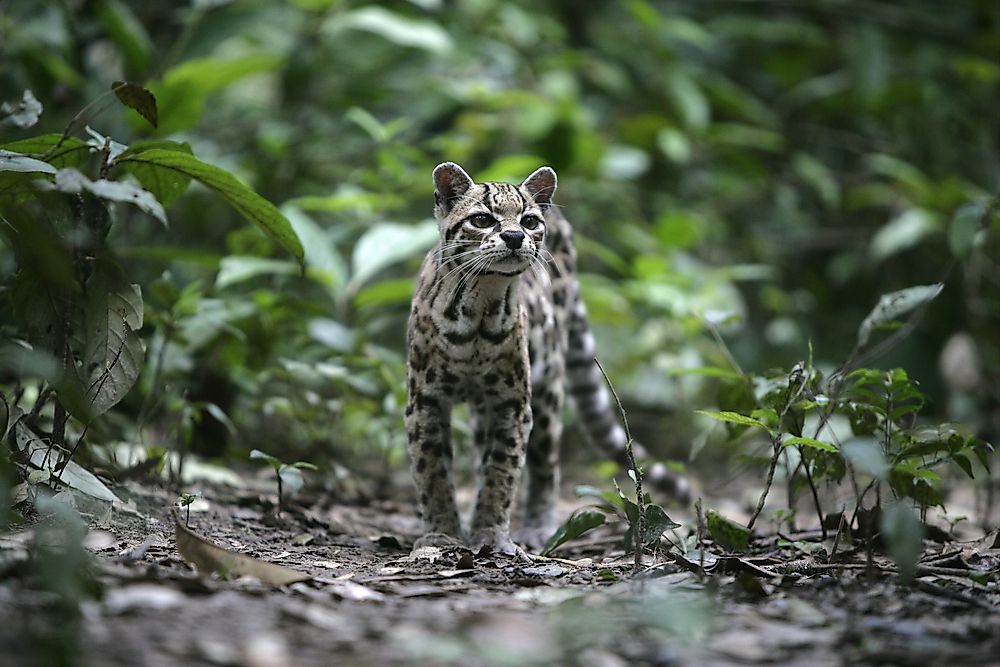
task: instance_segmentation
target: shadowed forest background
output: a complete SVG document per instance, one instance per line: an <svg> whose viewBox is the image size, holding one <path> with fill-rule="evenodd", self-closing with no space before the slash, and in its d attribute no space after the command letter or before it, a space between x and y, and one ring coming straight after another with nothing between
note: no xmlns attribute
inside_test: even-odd
<svg viewBox="0 0 1000 667"><path fill-rule="evenodd" d="M968 252L978 210L988 205L1000 178L996 103L1000 76L997 7L991 2L935 3L794 2L620 3L405 2L376 4L304 0L297 2L196 2L191 4L98 2L3 2L2 91L12 104L29 88L44 106L40 130L60 133L70 118L117 80L142 81L157 97L159 129L117 104L88 122L92 129L121 143L157 137L187 142L200 159L229 169L288 215L306 247L306 276L280 249L209 192L193 187L170 206L167 230L139 210L120 207L107 243L146 295L148 360L141 380L112 418L91 426L91 442L134 441L141 405L152 402L144 423L167 430L145 438L164 445L186 430L197 453L239 455L256 445L310 461L403 460L403 334L414 274L437 232L430 218L433 166L446 159L461 163L478 179L520 180L541 163L560 173L558 200L577 231L584 292L606 366L634 414L635 428L657 453L685 461L709 425L695 422L693 408L719 402L717 384L669 374L677 368L730 365L705 328L716 324L742 370L757 373L807 358L810 340L818 366L836 367L853 349L858 325L883 292L948 280L917 331L877 361L883 367L904 366L931 396L930 414L977 423L996 407L1000 353L996 243ZM979 386L950 394L938 372L938 358L948 338L966 331L976 343ZM204 400L217 404L237 427L234 433L202 408ZM3 276L15 273L10 249L0 251ZM30 133L6 127L10 141Z"/></svg>
<svg viewBox="0 0 1000 667"><path fill-rule="evenodd" d="M405 326L417 266L437 238L430 171L444 159L460 163L477 180L519 181L542 164L560 175L556 201L575 228L583 290L602 361L627 409L633 433L657 456L687 470L699 490L749 515L766 475L772 444L720 412L785 418L766 389L801 361L818 384L839 368L900 369L927 399L905 415L906 428L943 424L966 440L901 463L890 486L926 509L957 493L970 525L995 529L996 477L984 469L986 447L1000 439L1000 7L990 0L955 2L831 0L533 2L418 0L376 3L330 0L149 2L0 0L0 149L46 160L63 130L98 150L54 165L144 186L162 205L166 220L94 189L73 198L65 188L26 199L22 169L0 170L0 385L10 454L1 458L0 507L15 507L12 526L30 516L31 485L49 483L18 458L12 415L32 413L43 441L60 429L75 462L110 479L151 459L177 492L180 461L210 461L218 472L250 469L249 450L319 466L304 475L307 489L349 502L410 497L403 426ZM131 385L94 419L38 399L60 383L61 360L34 339L30 289L55 289L68 261L89 280L88 258L113 262L141 294L135 333L144 351ZM232 174L278 208L304 249L301 266L291 248L204 180L159 183L137 167L120 170L100 153L128 156L150 149L180 150ZM568 484L589 482L606 488L621 470L587 447L572 426L567 432ZM798 451L820 479L827 511L839 510L858 496L839 471L807 442ZM869 341L859 342L859 327L884 293L943 283L906 312L877 319ZM155 95L156 127L108 93L116 81L135 82ZM797 487L800 524L818 524L805 483ZM101 209L99 243L72 222ZM455 444L469 449L468 426L458 415ZM30 149L20 139L55 134ZM845 416L834 430L861 432ZM782 469L792 477L802 464L794 458Z"/></svg>

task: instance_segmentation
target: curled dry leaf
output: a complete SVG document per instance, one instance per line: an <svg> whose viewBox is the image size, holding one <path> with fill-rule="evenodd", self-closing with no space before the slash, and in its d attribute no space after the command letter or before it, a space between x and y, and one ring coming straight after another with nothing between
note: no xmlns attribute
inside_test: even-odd
<svg viewBox="0 0 1000 667"><path fill-rule="evenodd" d="M184 560L198 570L199 574L217 573L224 577L248 576L253 577L268 585L281 586L310 580L309 575L284 567L232 552L212 544L186 527L175 519L176 548Z"/></svg>
<svg viewBox="0 0 1000 667"><path fill-rule="evenodd" d="M155 128L158 124L158 114L155 96L149 90L135 83L120 81L115 81L112 85L112 89L120 101L137 112Z"/></svg>

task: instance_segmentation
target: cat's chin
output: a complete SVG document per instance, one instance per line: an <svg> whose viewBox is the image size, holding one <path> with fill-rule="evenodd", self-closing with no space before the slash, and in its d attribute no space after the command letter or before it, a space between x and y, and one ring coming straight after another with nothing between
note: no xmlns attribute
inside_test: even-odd
<svg viewBox="0 0 1000 667"><path fill-rule="evenodd" d="M516 254L507 254L494 260L491 264L492 269L511 275L525 271L530 265L530 258Z"/></svg>

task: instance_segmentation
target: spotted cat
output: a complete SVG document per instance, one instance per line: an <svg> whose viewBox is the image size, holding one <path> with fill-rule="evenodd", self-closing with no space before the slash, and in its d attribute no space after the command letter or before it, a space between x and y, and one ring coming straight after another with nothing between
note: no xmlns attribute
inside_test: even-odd
<svg viewBox="0 0 1000 667"><path fill-rule="evenodd" d="M570 225L551 201L558 181L554 170L541 166L519 185L497 182L477 183L458 165L447 161L434 169L435 208L441 239L424 260L416 286L407 331L408 402L405 409L411 467L427 532L418 545L465 542L474 547L488 545L506 554L519 552L510 537L511 510L525 462L527 466L523 542L536 548L554 528L554 508L559 482L558 458L566 380L582 425L589 437L624 461L625 435L618 422L594 358L594 344L576 277L576 260ZM468 534L462 531L451 478L450 414L454 404L469 402L476 446L481 453L478 494ZM685 493L685 480L657 463L646 474L676 495ZM636 456L646 456L637 446Z"/></svg>

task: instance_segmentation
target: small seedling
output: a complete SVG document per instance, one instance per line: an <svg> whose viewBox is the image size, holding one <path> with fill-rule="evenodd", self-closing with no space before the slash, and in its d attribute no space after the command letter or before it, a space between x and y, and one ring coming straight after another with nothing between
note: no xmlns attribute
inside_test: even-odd
<svg viewBox="0 0 1000 667"><path fill-rule="evenodd" d="M181 493L178 499L178 504L186 509L185 523L185 527L189 527L190 511L191 506L198 496L200 494Z"/></svg>
<svg viewBox="0 0 1000 667"><path fill-rule="evenodd" d="M311 463L300 461L292 463L284 463L278 458L254 448L250 454L250 459L262 459L268 462L274 470L277 482L278 498L278 507L280 511L284 506L284 490L286 485L293 494L302 488L304 483L301 473L301 469L318 470L317 466Z"/></svg>

